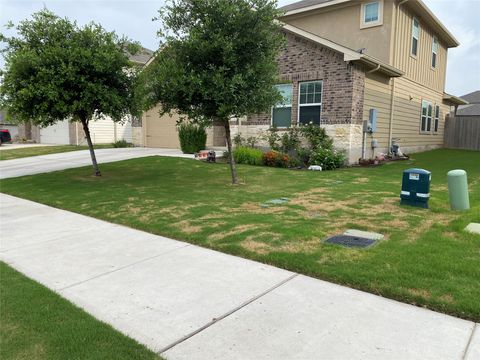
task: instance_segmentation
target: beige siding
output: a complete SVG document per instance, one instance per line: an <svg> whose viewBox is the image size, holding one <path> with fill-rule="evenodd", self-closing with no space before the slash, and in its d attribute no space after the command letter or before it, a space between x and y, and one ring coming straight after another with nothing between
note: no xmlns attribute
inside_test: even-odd
<svg viewBox="0 0 480 360"><path fill-rule="evenodd" d="M394 53L394 60L393 65L405 72L405 77L420 84L439 92L444 92L447 55L447 49L440 39L438 39L437 64L435 69L431 67L432 55L433 32L423 23L421 18L417 16L416 17L420 24L420 37L418 47L418 53L417 57L411 56L412 36L412 29L414 14L408 10L405 6L401 6L398 15L396 50Z"/></svg>
<svg viewBox="0 0 480 360"><path fill-rule="evenodd" d="M305 14L294 15L282 18L283 21L299 28L356 50L364 48L366 53L388 63L390 59L390 45L392 29L393 0L384 0L383 25L361 29L360 23L361 17L361 2L346 6L345 5L309 12Z"/></svg>
<svg viewBox="0 0 480 360"><path fill-rule="evenodd" d="M443 93L435 91L404 78L395 79L395 106L393 132L393 137L401 138L400 143L402 147L439 146L443 146L443 136L445 121L445 117L449 111L449 107L442 103ZM430 102L434 105L440 105L440 121L438 134L420 134L421 108L422 99Z"/></svg>
<svg viewBox="0 0 480 360"><path fill-rule="evenodd" d="M369 116L370 109L377 109L377 131L371 135L367 135L366 157L371 157L373 154L370 148L370 143L373 138L377 140L379 144L379 149L375 152L383 152L387 151L389 140L389 129L391 106L391 87L389 79L375 74L368 74L365 79L364 112L364 119L367 120Z"/></svg>
<svg viewBox="0 0 480 360"><path fill-rule="evenodd" d="M399 145L408 152L442 146L445 121L445 117L451 109L442 103L443 94L427 88L405 78L397 78L395 82L395 90L392 138L400 138ZM366 75L365 86L364 119L368 119L370 108L377 108L377 132L367 136L366 157L373 155L369 145L373 137L379 141L379 147L376 152L387 151L389 142L389 130L391 106L391 84L387 79L375 74ZM422 99L431 102L433 106L440 105L440 116L439 129L437 133L424 134L420 132L421 112Z"/></svg>

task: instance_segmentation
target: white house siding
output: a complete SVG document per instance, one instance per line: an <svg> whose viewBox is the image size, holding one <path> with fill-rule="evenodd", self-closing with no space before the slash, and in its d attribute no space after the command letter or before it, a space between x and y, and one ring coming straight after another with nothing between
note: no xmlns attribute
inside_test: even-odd
<svg viewBox="0 0 480 360"><path fill-rule="evenodd" d="M92 141L94 144L111 143L120 140L125 140L132 143L132 131L131 122L127 122L123 124L113 122L110 118L106 118L90 122L89 126L91 134Z"/></svg>

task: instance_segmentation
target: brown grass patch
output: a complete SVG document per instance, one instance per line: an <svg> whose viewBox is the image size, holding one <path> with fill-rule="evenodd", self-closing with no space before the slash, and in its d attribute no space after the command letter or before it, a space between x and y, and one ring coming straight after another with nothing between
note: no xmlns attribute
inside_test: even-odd
<svg viewBox="0 0 480 360"><path fill-rule="evenodd" d="M303 253L310 253L315 251L321 246L321 239L315 238L308 240L294 240L282 243L283 244L278 245L264 241L258 240L264 238L269 237L269 241L277 241L281 239L280 234L269 232L261 232L258 234L248 236L241 244L243 248L261 255L265 255L274 252Z"/></svg>
<svg viewBox="0 0 480 360"><path fill-rule="evenodd" d="M452 295L448 294L443 294L445 295L441 295L439 298L441 301L451 304L455 302L455 301Z"/></svg>
<svg viewBox="0 0 480 360"><path fill-rule="evenodd" d="M182 221L175 223L174 226L179 228L179 230L185 233L197 233L202 231L203 230L203 226L193 225L191 221L187 220L182 220Z"/></svg>
<svg viewBox="0 0 480 360"><path fill-rule="evenodd" d="M256 225L252 224L246 224L244 225L239 225L228 231L220 232L215 233L208 236L208 239L211 240L215 241L216 240L220 240L233 235L240 234L247 231L260 228Z"/></svg>
<svg viewBox="0 0 480 360"><path fill-rule="evenodd" d="M258 203L251 202L247 202L247 203L242 204L238 210L243 211L251 212L261 214L266 214L279 213L283 212L287 209L285 206L279 205L271 205L267 207L263 207ZM231 209L224 209L224 211L231 211Z"/></svg>
<svg viewBox="0 0 480 360"><path fill-rule="evenodd" d="M361 178L357 178L353 181L351 182L354 184L362 184L367 183L371 180L369 178L363 177L359 177Z"/></svg>
<svg viewBox="0 0 480 360"><path fill-rule="evenodd" d="M420 297L424 299L428 300L431 298L431 294L428 290L424 289L423 289L409 288L411 289L407 289L407 291L410 295Z"/></svg>

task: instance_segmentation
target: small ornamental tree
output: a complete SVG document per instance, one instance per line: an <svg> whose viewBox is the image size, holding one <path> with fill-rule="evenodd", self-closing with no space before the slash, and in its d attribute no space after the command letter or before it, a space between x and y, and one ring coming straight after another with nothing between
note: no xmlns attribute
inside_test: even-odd
<svg viewBox="0 0 480 360"><path fill-rule="evenodd" d="M65 18L61 18L45 9L34 14L31 19L20 22L16 29L17 35L10 37L0 34L0 41L4 43L2 53L5 60L5 67L0 74L0 107L4 108L19 121L30 121L34 124L44 127L66 119L81 122L89 148L95 175L100 175L89 130L89 122L105 116L111 117L113 121L122 122L128 114L136 114L135 100L132 90L136 81L135 70L128 59L127 52L134 53L138 51L139 47L94 23L81 27Z"/></svg>
<svg viewBox="0 0 480 360"><path fill-rule="evenodd" d="M159 19L163 24L163 30L159 31L162 44L157 56L150 66L144 71L146 102L147 109L160 102L162 114L176 111L194 121L206 122L211 125L220 123L224 126L228 148L232 180L233 185L237 183L237 175L233 156L229 122L231 118L267 111L282 98L274 86L278 79L277 56L284 42L280 24L275 20L281 13L275 0L172 0L159 11Z"/></svg>

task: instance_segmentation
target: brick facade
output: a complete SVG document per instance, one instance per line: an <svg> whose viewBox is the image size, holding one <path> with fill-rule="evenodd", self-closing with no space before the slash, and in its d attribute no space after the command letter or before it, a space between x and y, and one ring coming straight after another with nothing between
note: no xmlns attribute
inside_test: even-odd
<svg viewBox="0 0 480 360"><path fill-rule="evenodd" d="M287 44L278 59L279 65L280 77L287 82L291 82L293 86L292 113L292 125L297 124L298 114L298 103L299 83L303 81L321 80L323 82L321 120L321 124L361 124L363 119L364 78L365 74L361 66L350 64L344 61L342 54L323 46L291 34L287 32L286 36ZM242 125L271 125L271 113L251 115Z"/></svg>

